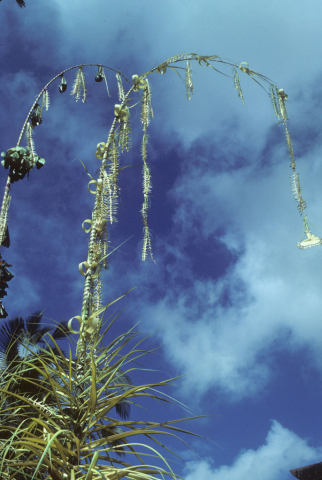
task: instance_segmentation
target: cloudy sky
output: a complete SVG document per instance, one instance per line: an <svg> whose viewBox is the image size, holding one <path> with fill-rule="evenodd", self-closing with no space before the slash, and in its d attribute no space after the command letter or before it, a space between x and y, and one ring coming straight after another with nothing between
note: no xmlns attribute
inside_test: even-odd
<svg viewBox="0 0 322 480"><path fill-rule="evenodd" d="M177 443L177 449L186 462L175 469L189 480L292 479L289 469L321 461L322 448L320 422L322 355L321 246L301 251L296 245L303 237L303 225L290 190L290 160L285 141L283 125L278 125L268 94L240 71L245 106L240 102L232 79L193 63L194 94L188 102L184 85L174 71L150 76L154 117L149 129L148 159L153 175L152 205L150 215L155 263L141 260L142 237L141 206L140 110L132 109L133 148L121 158L122 165L137 165L123 171L120 179L121 195L117 225L113 225L109 232L112 248L129 239L110 259L110 268L103 278L106 303L133 287L138 287L115 307L115 314L127 306L115 329L115 334L136 324L143 335L150 335L146 347L163 346L148 362L165 377L184 375L170 392L199 415L210 414L214 416L188 427L211 440L189 440L196 454ZM175 54L187 52L219 56L237 64L247 62L250 68L266 76L288 94L289 128L312 233L322 237L322 193L321 80L322 8L320 2L296 0L247 1L181 0L95 0L88 2L81 0L26 0L26 9L20 9L14 0L3 0L0 5L1 44L0 135L2 152L16 145L23 123L36 96L52 77L70 66L87 63L104 64L122 72L128 78L146 72ZM49 88L51 104L34 136L36 152L47 161L45 166L11 187L12 200L9 213L10 249L0 249L14 276L3 303L10 317L27 315L44 308L46 322L67 320L81 313L83 281L77 265L87 259L87 237L80 225L91 216L94 196L87 191L88 177L79 159L94 177L100 162L95 158L96 144L106 141L115 105L118 101L115 75L106 69L111 99L104 84L94 82L97 67L84 67L89 102L75 102L70 93L76 70L67 73L68 92L59 94L59 80ZM151 406L154 419L166 413ZM0 171L0 183L5 186L7 171ZM231 68L219 67L224 74L231 75ZM179 410L176 417L186 416Z"/></svg>

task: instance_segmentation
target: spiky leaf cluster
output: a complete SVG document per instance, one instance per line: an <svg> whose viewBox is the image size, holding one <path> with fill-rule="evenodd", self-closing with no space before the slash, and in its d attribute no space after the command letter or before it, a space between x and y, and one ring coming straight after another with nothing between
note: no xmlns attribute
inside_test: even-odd
<svg viewBox="0 0 322 480"><path fill-rule="evenodd" d="M102 341L115 319L99 334L102 318L97 332L92 334L85 347L81 366L77 359L73 361L70 347L68 359L61 351L56 341L48 334L54 350L48 344L46 356L31 351L29 357L24 362L18 361L11 375L2 375L0 382L0 415L2 419L0 427L0 476L4 479L27 477L42 480L49 475L56 480L70 479L83 480L88 476L93 480L105 478L115 479L124 477L135 480L152 480L156 474L169 475L174 479L178 478L173 472L159 450L164 445L157 439L161 434L176 437L178 433L191 433L177 427L176 423L187 419L159 423L149 421L128 419L132 407L143 398L169 403L177 403L157 390L168 385L172 380L161 381L148 384L132 384L129 374L135 370L138 359L148 353L142 349L140 340L128 350L130 344L138 335L131 331L117 337L104 347ZM43 380L37 384L40 396L36 397L24 391L15 392L14 385L22 376L26 385L35 388L35 374ZM164 462L164 467L153 466L156 457ZM121 418L115 417L114 410ZM9 396L15 400L8 402ZM151 442L156 446L152 449Z"/></svg>

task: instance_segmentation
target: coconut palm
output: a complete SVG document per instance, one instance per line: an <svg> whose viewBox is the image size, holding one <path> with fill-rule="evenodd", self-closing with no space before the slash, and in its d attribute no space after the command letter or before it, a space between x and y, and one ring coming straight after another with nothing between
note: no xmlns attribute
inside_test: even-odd
<svg viewBox="0 0 322 480"><path fill-rule="evenodd" d="M31 347L35 352L41 345L46 349L47 348L44 336L55 327L49 326L44 326L40 323L43 315L43 311L37 311L25 319L21 317L16 317L0 324L0 361L6 363L6 365L18 359L28 355L28 351L22 349L24 347ZM52 336L55 340L65 338L69 333L67 321L62 321L55 329ZM54 348L55 354L59 354L55 346Z"/></svg>
<svg viewBox="0 0 322 480"><path fill-rule="evenodd" d="M64 378L68 377L69 367L65 354L56 344L56 340L65 337L69 333L66 322L61 322L46 341L45 335L54 327L41 326L40 322L43 312L39 311L30 316L26 320L17 317L8 321L0 327L0 363L1 377L0 386L1 390L0 399L0 442L10 439L12 435L28 417L41 417L35 410L34 406L47 413L54 419L58 412L56 396L51 389L51 384L46 374L49 370L51 380L55 382L57 389L64 386ZM78 423L81 411L80 404L76 402L65 401L62 410L64 421L60 418L56 418L56 425L63 429L67 423L71 431L75 431L76 435L80 433ZM121 445L123 441L113 440L109 441L109 438L121 433L120 428L111 425L108 429L102 422L102 427L89 434L90 441L105 439L107 448L113 448L118 456L124 456L124 449ZM75 360L71 360L70 364L75 376L75 388L72 388L72 399L78 397L80 393L89 388L91 381L89 376L79 379L79 369ZM132 386L131 380L127 374L119 371L115 378L111 379L109 389L104 389L104 395L108 395L108 390L116 388L124 392ZM116 413L125 421L129 418L131 407L130 403L122 399L115 406ZM44 428L36 424L31 433L37 437L42 438L44 434ZM17 473L16 480L24 480L29 473L29 468L25 467L22 472ZM45 478L48 473L47 469L42 469L39 473L39 479ZM61 375L54 372L58 361L61 369ZM98 380L96 388L104 388L104 382ZM26 462L28 458L27 454L20 456L20 461ZM79 390L79 382L83 387Z"/></svg>
<svg viewBox="0 0 322 480"><path fill-rule="evenodd" d="M25 320L21 317L16 317L5 322L0 325L0 368L2 380L2 385L6 385L7 394L2 396L5 404L13 402L17 407L19 403L9 393L13 393L39 401L44 399L46 392L43 388L44 380L41 376L38 369L43 361L49 361L49 345L45 340L45 335L51 331L54 327L41 325L43 311L37 311ZM66 337L68 334L67 322L63 320L54 330L52 334L53 339L58 340ZM3 417L1 422L3 426L8 425L10 414L4 412L7 422ZM46 402L54 405L55 397L47 394ZM25 361L28 359L32 361L35 368L26 368ZM58 358L61 353L54 345L51 350ZM6 437L10 432L2 429L0 433L0 438ZM14 415L10 420L10 424L15 423ZM3 411L0 412L2 417Z"/></svg>
<svg viewBox="0 0 322 480"><path fill-rule="evenodd" d="M46 334L53 330L51 337L56 340L64 338L68 333L67 322L63 321L56 327L40 325L44 311L37 311L25 319L21 317L16 317L1 324L0 329L0 357L1 389L0 402L1 406L0 413L0 440L4 441L9 438L21 423L21 419L17 413L22 411L24 416L35 415L34 409L25 404L24 398L38 402L44 402L48 405L55 406L55 397L52 393L48 393L48 383L38 370L42 365L50 362L50 356L51 352L58 357L63 353L55 345L51 347L45 339ZM16 480L25 478L26 472L17 474ZM40 436L43 432L39 428L34 430L34 434Z"/></svg>
<svg viewBox="0 0 322 480"><path fill-rule="evenodd" d="M5 370L12 372L22 360L28 357L32 351L41 353L46 356L49 350L49 346L45 339L45 335L55 328L51 326L44 326L40 323L43 315L43 311L38 311L26 318L18 317L8 320L0 325L0 370ZM62 321L57 326L51 336L53 339L58 340L66 337L69 333L67 321ZM60 354L54 345L52 350L56 356Z"/></svg>

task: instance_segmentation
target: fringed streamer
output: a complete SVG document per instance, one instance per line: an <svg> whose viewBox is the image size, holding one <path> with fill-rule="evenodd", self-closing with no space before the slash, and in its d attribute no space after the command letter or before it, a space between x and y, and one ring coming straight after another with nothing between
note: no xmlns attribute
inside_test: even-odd
<svg viewBox="0 0 322 480"><path fill-rule="evenodd" d="M121 150L123 154L124 150L128 152L130 149L132 145L131 140L131 128L130 121L127 119L121 123L119 137L119 143Z"/></svg>
<svg viewBox="0 0 322 480"><path fill-rule="evenodd" d="M83 71L83 67L81 66L77 72L76 75L72 89L71 95L75 95L75 100L76 102L80 99L81 95L81 91L83 92L82 95L82 102L85 103L87 99L87 92L86 88L85 77Z"/></svg>
<svg viewBox="0 0 322 480"><path fill-rule="evenodd" d="M37 160L36 156L35 147L33 139L33 133L34 135L33 128L29 122L27 125L26 131L27 143L29 149L31 153L31 157L34 165L36 161Z"/></svg>
<svg viewBox="0 0 322 480"><path fill-rule="evenodd" d="M151 91L149 83L147 79L145 79L145 83L146 82L142 97L141 116L140 116L143 126L143 131L146 132L146 131L151 119L153 118L153 112L151 100Z"/></svg>
<svg viewBox="0 0 322 480"><path fill-rule="evenodd" d="M143 234L144 234L143 239L142 259L144 261L146 261L148 254L153 261L152 247L151 242L151 233L150 233L148 225L144 225Z"/></svg>
<svg viewBox="0 0 322 480"><path fill-rule="evenodd" d="M103 186L102 195L100 201L100 206L101 216L97 221L95 226L97 233L101 240L103 249L102 254L104 258L103 265L105 269L108 269L108 261L106 256L108 251L108 236L107 223L110 218L110 209L109 198L110 182L106 170L102 168L103 174Z"/></svg>
<svg viewBox="0 0 322 480"><path fill-rule="evenodd" d="M8 219L8 211L10 204L11 200L11 196L9 193L10 183L9 185L7 184L5 188L5 193L2 205L0 216L0 246L1 246L5 238L6 234Z"/></svg>
<svg viewBox="0 0 322 480"><path fill-rule="evenodd" d="M114 213L116 213L115 209L113 207L114 203L113 200L113 192L111 179L109 175L105 172L103 191L103 194L101 206L100 205L101 211L101 215L105 222L109 222L111 224L116 221L116 218L114 217Z"/></svg>
<svg viewBox="0 0 322 480"><path fill-rule="evenodd" d="M277 89L277 94L279 105L280 113L285 123L288 120L286 108L285 103L285 101L288 101L288 97L285 93L283 89L279 89L278 91Z"/></svg>
<svg viewBox="0 0 322 480"><path fill-rule="evenodd" d="M116 215L116 208L115 201L113 193L112 182L110 177L108 176L107 180L106 181L107 189L106 187L107 193L107 219L111 225L113 223L116 221L115 213Z"/></svg>
<svg viewBox="0 0 322 480"><path fill-rule="evenodd" d="M270 95L274 112L277 117L284 125L286 142L289 152L291 158L291 162L290 166L293 171L291 178L291 187L293 196L297 203L297 205L300 215L304 213L307 206L305 201L302 196L301 188L299 179L299 175L296 171L296 165L292 143L287 123L288 119L287 113L285 105L285 101L288 101L288 96L283 89L279 89L274 85L270 85ZM301 250L312 246L321 245L320 239L312 234L308 226L307 218L305 215L303 219L304 223L304 231L307 237L306 240L299 242L297 245Z"/></svg>
<svg viewBox="0 0 322 480"><path fill-rule="evenodd" d="M151 178L150 170L147 163L147 152L148 134L144 133L141 148L141 153L143 161L143 192L145 199L148 199L148 197L152 189Z"/></svg>
<svg viewBox="0 0 322 480"><path fill-rule="evenodd" d="M116 75L117 80L118 92L119 97L119 101L123 102L124 98L125 98L125 94L122 82L122 80L121 76L118 72Z"/></svg>
<svg viewBox="0 0 322 480"><path fill-rule="evenodd" d="M234 85L237 90L239 98L240 98L244 106L244 104L245 104L242 91L241 89L239 77L237 71L235 67L233 68L234 74Z"/></svg>
<svg viewBox="0 0 322 480"><path fill-rule="evenodd" d="M144 227L143 232L144 236L143 239L142 260L145 261L148 254L153 261L153 258L151 240L151 235L149 230L148 221L148 214L150 203L149 195L152 189L151 176L150 169L147 163L147 149L148 135L144 132L141 149L141 153L143 161L143 191L144 199L141 211L141 214Z"/></svg>
<svg viewBox="0 0 322 480"><path fill-rule="evenodd" d="M270 95L273 107L275 114L280 121L281 117L281 114L279 106L278 98L277 94L277 90L276 86L272 85L270 87Z"/></svg>
<svg viewBox="0 0 322 480"><path fill-rule="evenodd" d="M101 288L102 290L101 275L102 265L100 261L103 255L103 246L100 240L96 236L95 242L91 251L92 259L92 266L94 262L95 268L95 272L92 276L91 291L91 303L90 312L97 310L101 307Z"/></svg>
<svg viewBox="0 0 322 480"><path fill-rule="evenodd" d="M285 126L285 131L286 141L291 159L291 167L294 172L296 168L294 155L293 148L292 144L291 139L287 125L286 123Z"/></svg>
<svg viewBox="0 0 322 480"><path fill-rule="evenodd" d="M142 259L144 262L149 254L153 261L153 258L151 242L151 237L148 224L149 196L152 188L150 168L147 163L147 148L148 136L146 132L148 126L151 118L153 118L153 113L151 101L151 91L149 83L147 79L144 79L146 83L143 92L142 98L141 117L140 116L143 126L143 136L141 148L141 154L143 162L143 193L144 199L141 211L141 214L144 227L143 232L143 242Z"/></svg>
<svg viewBox="0 0 322 480"><path fill-rule="evenodd" d="M111 97L109 90L107 81L104 69L102 67L103 73L103 75L105 82L107 90L108 97Z"/></svg>
<svg viewBox="0 0 322 480"><path fill-rule="evenodd" d="M47 89L44 89L42 97L42 101L41 112L45 106L46 111L48 111L50 104L50 102L49 93Z"/></svg>
<svg viewBox="0 0 322 480"><path fill-rule="evenodd" d="M104 261L103 265L106 270L108 269L108 262L107 258L108 246L108 237L107 230L106 228L104 232L103 247L103 253Z"/></svg>
<svg viewBox="0 0 322 480"><path fill-rule="evenodd" d="M79 73L80 77L80 82L81 88L83 91L82 101L84 104L87 100L87 92L86 88L85 77L83 72L81 68Z"/></svg>
<svg viewBox="0 0 322 480"><path fill-rule="evenodd" d="M186 62L185 77L185 82L187 99L190 100L193 93L192 71L191 63L192 62L188 61Z"/></svg>
<svg viewBox="0 0 322 480"><path fill-rule="evenodd" d="M299 176L298 174L294 172L291 178L292 180L291 184L292 190L293 195L298 204L298 208L301 216L303 214L305 209L306 209L306 203L301 194L301 187L299 181Z"/></svg>
<svg viewBox="0 0 322 480"><path fill-rule="evenodd" d="M95 310L99 310L102 306L102 283L100 275L95 279L94 288L94 300Z"/></svg>
<svg viewBox="0 0 322 480"><path fill-rule="evenodd" d="M116 222L117 207L118 203L119 191L120 190L117 183L118 179L119 171L119 148L117 142L113 140L109 153L109 161L110 159L108 178L106 178L106 186L108 201L108 208L109 210L108 215L110 223Z"/></svg>

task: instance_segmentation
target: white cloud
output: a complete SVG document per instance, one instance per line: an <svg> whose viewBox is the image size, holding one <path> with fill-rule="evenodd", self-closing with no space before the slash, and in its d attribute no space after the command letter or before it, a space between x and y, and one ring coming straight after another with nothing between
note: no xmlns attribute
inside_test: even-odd
<svg viewBox="0 0 322 480"><path fill-rule="evenodd" d="M197 158L191 161L172 192L172 199L177 205L175 217L175 233L157 242L158 250L164 252L158 267L160 283L166 282L167 288L162 299L145 304L143 308L147 329L156 330L164 343L168 358L181 374L188 374L183 381L183 394L193 390L196 396L204 394L213 387L227 394L231 401L255 395L270 380L276 353L281 349L293 352L305 345L316 366L321 368L322 326L319 320L322 304L320 292L322 288L320 247L302 251L296 247L301 238L302 223L296 212L296 205L290 193L288 163L279 145L271 152L271 157L264 168L246 166L227 173L205 172ZM227 242L227 248L239 256L220 279L195 278L189 255L192 230L200 241L211 239ZM304 188L303 193L308 200L309 211L316 216L322 207L322 200L318 192L321 169L316 166L314 178L310 178L309 164L299 166L305 187L312 183L311 189ZM139 279L137 271L133 284L147 284L145 277ZM170 253L174 260L170 263L165 260ZM182 286L182 278L188 285ZM166 269L161 269L164 262Z"/></svg>
<svg viewBox="0 0 322 480"><path fill-rule="evenodd" d="M292 101L299 90L310 90L307 79L318 78L319 66L313 51L321 42L321 34L319 26L320 8L315 4L304 4L297 1L296 10L290 0L281 3L277 0L266 3L264 7L255 0L249 0L245 5L235 0L216 5L210 0L203 0L199 2L165 0L158 2L123 0L115 6L111 4L107 6L105 0L96 0L94 9L91 3L83 3L81 10L77 1L56 0L61 19L61 33L60 56L71 56L73 63L101 62L120 70L130 78L132 74L145 72L173 55L188 51L203 54L213 54L229 58L233 63L248 62L254 70L270 78L288 92ZM267 120L274 122L270 101L261 88L241 72L241 83L244 90L246 105L242 106L234 89L233 81L209 69L196 66L194 70L195 94L190 102L186 102L184 86L175 73L169 70L166 75L161 76L156 74L151 77L151 84L154 90L153 103L156 112L165 112L155 116L156 131L170 135L178 133L182 142L187 145L205 131L221 133L224 122L230 121L232 110L237 123L247 121L249 136L259 139L259 128L266 129ZM227 74L231 74L230 67L225 69L218 63L218 68ZM135 59L136 66L129 68L129 59ZM307 55L308 44L313 54Z"/></svg>
<svg viewBox="0 0 322 480"><path fill-rule="evenodd" d="M264 480L283 480L286 478L293 478L289 472L290 469L300 467L320 461L322 451L321 447L315 448L308 445L307 441L303 439L274 420L266 438L265 443L256 450L251 449L241 452L235 460L230 466L221 466L217 467L211 459L188 462L185 471L185 480L244 480L248 478Z"/></svg>

